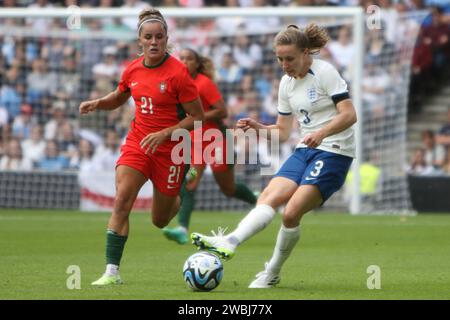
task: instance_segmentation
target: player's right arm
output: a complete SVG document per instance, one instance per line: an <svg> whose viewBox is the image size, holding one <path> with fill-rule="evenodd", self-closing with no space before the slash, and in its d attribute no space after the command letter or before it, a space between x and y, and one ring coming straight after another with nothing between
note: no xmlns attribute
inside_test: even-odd
<svg viewBox="0 0 450 320"><path fill-rule="evenodd" d="M118 108L124 104L130 97L131 95L130 91L121 92L118 87L116 90L101 98L89 101L85 101L80 104L79 110L80 114L87 114L94 111L98 109L101 110L113 110Z"/></svg>
<svg viewBox="0 0 450 320"><path fill-rule="evenodd" d="M288 140L293 126L293 114L279 114L277 120L276 124L272 125L264 125L250 118L244 118L237 121L236 127L246 131L251 128L255 129L259 133L260 130L265 129L268 133L267 138L269 139L273 136L271 133L272 130L278 130L279 136L280 141L283 142Z"/></svg>

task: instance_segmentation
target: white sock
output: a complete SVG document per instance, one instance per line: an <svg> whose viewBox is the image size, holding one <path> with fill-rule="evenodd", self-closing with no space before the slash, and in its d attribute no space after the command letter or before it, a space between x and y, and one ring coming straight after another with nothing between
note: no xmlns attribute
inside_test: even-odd
<svg viewBox="0 0 450 320"><path fill-rule="evenodd" d="M257 233L265 228L273 219L275 215L275 211L270 205L260 204L250 211L245 218L241 221L236 229L231 233L228 236L229 241L235 244L240 244L248 239Z"/></svg>
<svg viewBox="0 0 450 320"><path fill-rule="evenodd" d="M282 224L277 237L277 240L272 257L268 264L267 269L276 274L279 274L281 270L283 264L289 256L299 239L300 235L300 226L293 228L287 228Z"/></svg>
<svg viewBox="0 0 450 320"><path fill-rule="evenodd" d="M107 264L106 266L106 270L105 274L113 276L115 276L119 274L119 266L114 264Z"/></svg>

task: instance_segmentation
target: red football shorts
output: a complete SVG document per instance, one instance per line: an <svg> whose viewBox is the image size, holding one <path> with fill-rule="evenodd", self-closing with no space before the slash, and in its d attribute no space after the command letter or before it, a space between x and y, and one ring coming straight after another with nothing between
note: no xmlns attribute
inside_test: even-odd
<svg viewBox="0 0 450 320"><path fill-rule="evenodd" d="M145 154L139 144L140 142L134 134L129 133L124 144L121 147L121 154L115 166L125 165L134 169L140 172L150 180L153 182L153 186L163 194L171 196L178 196L185 173L185 164L174 164L169 153L158 153L158 150L154 153Z"/></svg>
<svg viewBox="0 0 450 320"><path fill-rule="evenodd" d="M210 165L213 172L223 172L228 170L229 166L226 162L227 151L226 144L226 140L223 135L218 141L206 141L194 142L194 139L192 139L191 160L191 164L194 166L203 166ZM191 139L193 137L191 134Z"/></svg>

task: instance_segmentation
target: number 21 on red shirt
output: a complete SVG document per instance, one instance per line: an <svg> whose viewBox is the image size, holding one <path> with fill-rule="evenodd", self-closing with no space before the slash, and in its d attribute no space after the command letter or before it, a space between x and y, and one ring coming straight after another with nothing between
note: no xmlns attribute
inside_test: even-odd
<svg viewBox="0 0 450 320"><path fill-rule="evenodd" d="M141 112L144 114L153 114L153 109L152 98L150 97L141 97Z"/></svg>

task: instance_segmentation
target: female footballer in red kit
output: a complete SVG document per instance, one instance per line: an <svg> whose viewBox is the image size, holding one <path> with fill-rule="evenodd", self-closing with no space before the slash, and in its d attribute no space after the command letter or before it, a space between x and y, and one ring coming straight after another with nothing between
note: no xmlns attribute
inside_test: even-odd
<svg viewBox="0 0 450 320"><path fill-rule="evenodd" d="M227 115L227 111L225 103L219 90L214 81L214 65L211 59L200 55L193 49L186 48L181 50L180 55L180 60L186 65L191 76L198 89L205 115L205 120L201 128L191 131L192 146L191 150L193 155L191 163L191 170L195 170L196 176L182 186L180 193L183 199L180 210L177 215L179 226L172 228L167 227L163 229L163 233L167 238L180 244L184 244L188 242L188 231L190 219L195 205L195 194L207 164L211 168L213 175L223 194L230 197L242 200L250 204L255 204L257 199L253 192L244 184L235 181L234 166L226 163L227 155L226 128L222 121ZM208 135L213 129L223 133L220 137L216 136L213 142L201 135ZM196 130L202 138L200 143L196 143ZM211 150L211 146L215 146L210 154L203 155L203 152L209 149ZM195 159L200 159L200 163Z"/></svg>
<svg viewBox="0 0 450 320"><path fill-rule="evenodd" d="M195 121L203 121L204 115L197 89L191 78L185 65L167 53L168 34L166 21L159 11L152 8L140 12L138 27L138 41L144 55L136 59L124 70L117 89L102 98L81 103L79 110L81 115L98 110L113 110L124 104L131 96L136 104L135 118L132 122L125 142L121 148L121 154L116 165L116 194L112 214L108 224L106 244L106 270L102 277L91 285L109 285L123 283L119 274L120 262L129 231L129 215L140 188L149 180L153 182L152 223L159 228L165 227L176 214L181 204L178 195L184 176L185 164L174 164L171 158L172 148L179 142L170 140L172 132L178 129L192 130Z"/></svg>

